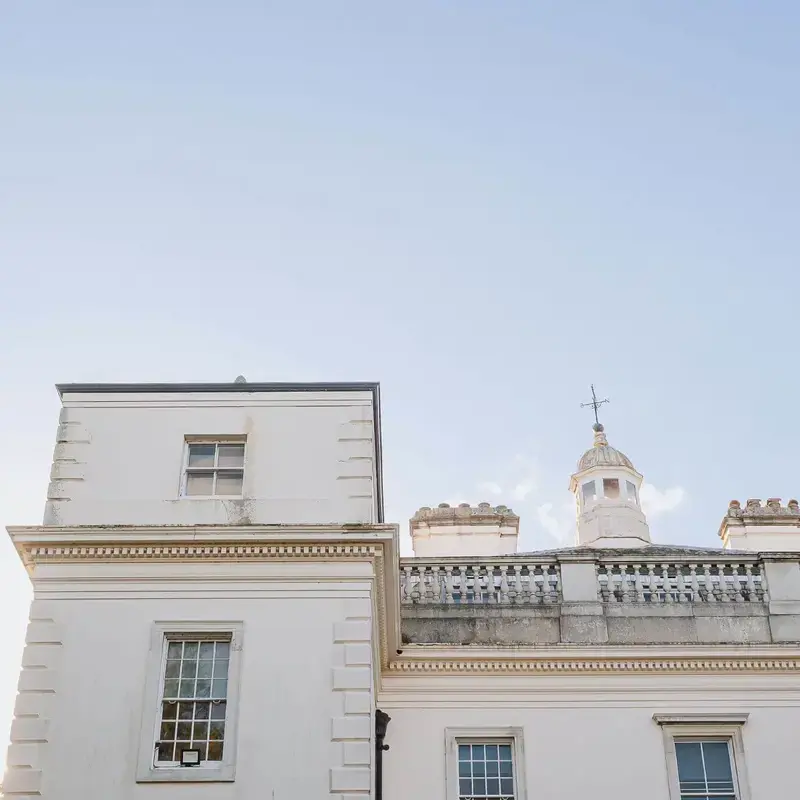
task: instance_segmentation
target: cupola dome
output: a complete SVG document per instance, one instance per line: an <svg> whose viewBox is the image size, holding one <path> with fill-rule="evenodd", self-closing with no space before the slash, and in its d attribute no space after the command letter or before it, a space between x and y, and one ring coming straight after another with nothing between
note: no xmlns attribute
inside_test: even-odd
<svg viewBox="0 0 800 800"><path fill-rule="evenodd" d="M602 424L597 423L593 426L594 434L594 442L593 447L586 451L580 459L577 466L577 473L596 467L623 467L633 470L635 469L629 458L621 452L608 444Z"/></svg>

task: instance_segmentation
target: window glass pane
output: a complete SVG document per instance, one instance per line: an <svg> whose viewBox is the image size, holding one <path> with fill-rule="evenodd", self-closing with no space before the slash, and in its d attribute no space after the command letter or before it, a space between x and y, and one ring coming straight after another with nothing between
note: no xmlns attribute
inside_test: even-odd
<svg viewBox="0 0 800 800"><path fill-rule="evenodd" d="M217 480L215 494L220 496L229 495L242 495L243 473L235 471L217 472Z"/></svg>
<svg viewBox="0 0 800 800"><path fill-rule="evenodd" d="M634 484L630 481L626 481L626 485L627 499L634 504L638 504L636 493L636 488Z"/></svg>
<svg viewBox="0 0 800 800"><path fill-rule="evenodd" d="M221 741L209 742L208 748L207 759L209 761L218 761L222 760L223 744Z"/></svg>
<svg viewBox="0 0 800 800"><path fill-rule="evenodd" d="M227 677L229 660L217 658L214 663L213 672L213 677L219 679L224 679Z"/></svg>
<svg viewBox="0 0 800 800"><path fill-rule="evenodd" d="M180 659L182 652L182 642L177 641L169 642L167 659Z"/></svg>
<svg viewBox="0 0 800 800"><path fill-rule="evenodd" d="M226 445L220 444L218 447L218 459L217 466L220 468L242 468L244 461L244 444L233 444Z"/></svg>
<svg viewBox="0 0 800 800"><path fill-rule="evenodd" d="M215 652L216 658L221 659L225 659L229 658L230 643L227 641L222 642L215 642Z"/></svg>
<svg viewBox="0 0 800 800"><path fill-rule="evenodd" d="M160 762L173 762L174 742L166 742L162 741L159 745L157 759Z"/></svg>
<svg viewBox="0 0 800 800"><path fill-rule="evenodd" d="M191 496L211 496L213 491L213 473L187 473L186 486L186 495Z"/></svg>
<svg viewBox="0 0 800 800"><path fill-rule="evenodd" d="M620 495L620 491L619 480L615 478L605 478L603 480L604 496L609 499L617 499Z"/></svg>
<svg viewBox="0 0 800 800"><path fill-rule="evenodd" d="M214 650L214 642L201 642L199 648L199 659L208 659L213 658Z"/></svg>
<svg viewBox="0 0 800 800"><path fill-rule="evenodd" d="M210 740L222 740L224 737L224 729L225 723L221 721L210 721L209 736Z"/></svg>
<svg viewBox="0 0 800 800"><path fill-rule="evenodd" d="M676 754L681 792L696 791L701 792L706 788L701 747L700 742L676 742Z"/></svg>
<svg viewBox="0 0 800 800"><path fill-rule="evenodd" d="M212 444L189 444L188 463L188 467L213 467L216 445Z"/></svg>
<svg viewBox="0 0 800 800"><path fill-rule="evenodd" d="M594 481L590 481L583 484L582 487L583 503L585 505L594 501L595 499L595 485Z"/></svg>
<svg viewBox="0 0 800 800"><path fill-rule="evenodd" d="M733 789L733 782L728 744L726 741L703 742L703 758L705 767L708 789L712 791L728 791Z"/></svg>

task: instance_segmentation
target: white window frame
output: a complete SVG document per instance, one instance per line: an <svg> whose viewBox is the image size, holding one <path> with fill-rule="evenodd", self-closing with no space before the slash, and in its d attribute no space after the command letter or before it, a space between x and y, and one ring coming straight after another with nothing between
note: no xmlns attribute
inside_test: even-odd
<svg viewBox="0 0 800 800"><path fill-rule="evenodd" d="M507 743L512 744L512 754L515 800L526 800L526 785L524 765L523 728L519 727L466 727L462 728L445 728L445 758L446 796L447 800L459 800L458 765L458 744Z"/></svg>
<svg viewBox="0 0 800 800"><path fill-rule="evenodd" d="M681 800L677 758L675 743L682 740L694 741L717 740L726 740L729 744L731 759L731 766L736 800L751 800L749 784L746 769L743 735L743 727L749 718L747 713L740 714L710 714L654 715L653 719L661 727L664 743L670 800Z"/></svg>
<svg viewBox="0 0 800 800"><path fill-rule="evenodd" d="M243 499L246 476L247 448L246 436L229 435L227 436L186 436L184 440L184 447L180 480L179 495L181 499L194 500L208 500ZM244 449L242 467L242 493L231 495L212 494L206 495L190 495L186 492L189 468L189 451L191 445L215 445L215 464L213 468L205 468L206 471L214 473L213 483L216 487L216 474L220 471L239 471L234 468L217 468L218 454L218 446L223 445L242 445Z"/></svg>
<svg viewBox="0 0 800 800"><path fill-rule="evenodd" d="M232 782L235 778L242 649L244 638L244 623L240 621L183 621L155 622L152 627L148 657L136 776L137 782ZM226 707L225 740L223 750L223 759L214 766L191 767L155 766L155 746L160 734L160 713L167 648L171 637L187 638L192 635L206 638L215 635L230 637L230 653Z"/></svg>

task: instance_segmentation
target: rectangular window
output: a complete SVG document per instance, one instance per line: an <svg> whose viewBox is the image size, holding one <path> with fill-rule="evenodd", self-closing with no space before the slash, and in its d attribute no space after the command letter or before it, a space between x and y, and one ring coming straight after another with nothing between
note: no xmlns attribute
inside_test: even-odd
<svg viewBox="0 0 800 800"><path fill-rule="evenodd" d="M664 739L670 795L670 800L749 800L750 796L745 764L742 729L747 720L747 714L689 714L680 716L654 715L654 720L661 726Z"/></svg>
<svg viewBox="0 0 800 800"><path fill-rule="evenodd" d="M514 800L515 796L513 763L511 742L473 742L459 741L458 749L459 800L483 800L487 798L497 798L503 800Z"/></svg>
<svg viewBox="0 0 800 800"><path fill-rule="evenodd" d="M619 480L615 478L603 478L604 496L609 499L617 499L620 495L620 489Z"/></svg>
<svg viewBox="0 0 800 800"><path fill-rule="evenodd" d="M147 666L144 706L142 712L136 780L142 782L229 782L235 780L239 682L244 627L241 621L155 622L152 629ZM189 750L198 752L200 762L190 766L182 764L181 753Z"/></svg>
<svg viewBox="0 0 800 800"><path fill-rule="evenodd" d="M594 501L595 499L595 485L594 481L590 481L582 484L582 490L583 504L586 505Z"/></svg>
<svg viewBox="0 0 800 800"><path fill-rule="evenodd" d="M172 639L168 636L160 702L160 717L158 739L155 746L157 767L180 767L181 752L187 749L198 750L201 766L208 762L221 762L224 748L230 649L230 637L209 639Z"/></svg>
<svg viewBox="0 0 800 800"><path fill-rule="evenodd" d="M524 800L525 786L523 771L522 728L446 729L447 767L447 800Z"/></svg>
<svg viewBox="0 0 800 800"><path fill-rule="evenodd" d="M626 481L626 489L627 497L628 501L634 504L638 504L636 493L636 489L635 484L629 481Z"/></svg>
<svg viewBox="0 0 800 800"><path fill-rule="evenodd" d="M243 492L243 482L245 446L244 442L220 441L189 441L186 446L186 456L182 495L190 497L241 497Z"/></svg>
<svg viewBox="0 0 800 800"><path fill-rule="evenodd" d="M690 800L695 797L701 800L737 800L732 769L732 757L729 740L683 740L677 739L675 745L681 800Z"/></svg>

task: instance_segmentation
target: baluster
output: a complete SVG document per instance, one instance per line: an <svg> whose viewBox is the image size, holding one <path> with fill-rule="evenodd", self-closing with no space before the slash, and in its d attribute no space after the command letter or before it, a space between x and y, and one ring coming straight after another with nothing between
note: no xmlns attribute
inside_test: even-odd
<svg viewBox="0 0 800 800"><path fill-rule="evenodd" d="M424 578L425 574L425 567L421 565L418 568L418 580L415 586L416 603L421 604L425 604L425 582Z"/></svg>
<svg viewBox="0 0 800 800"><path fill-rule="evenodd" d="M553 566L553 588L554 602L557 603L561 600L562 590L560 564L556 562Z"/></svg>
<svg viewBox="0 0 800 800"><path fill-rule="evenodd" d="M431 602L435 604L440 604L443 602L442 597L442 587L439 572L440 574L440 567L435 564L432 568L431 597Z"/></svg>
<svg viewBox="0 0 800 800"><path fill-rule="evenodd" d="M466 604L469 602L468 597L468 586L467 567L465 565L459 567L459 588L460 604Z"/></svg>
<svg viewBox="0 0 800 800"><path fill-rule="evenodd" d="M632 591L632 577L628 572L629 566L626 564L619 564L621 583L620 587L621 591L621 603L630 603L632 600L633 589Z"/></svg>
<svg viewBox="0 0 800 800"><path fill-rule="evenodd" d="M444 600L445 604L450 605L454 603L453 590L453 567L450 565L445 565L445 583Z"/></svg>
<svg viewBox="0 0 800 800"><path fill-rule="evenodd" d="M770 597L769 594L769 586L767 580L766 572L762 562L758 567L758 571L760 579L760 586L762 595L761 600L765 603L769 602Z"/></svg>
<svg viewBox="0 0 800 800"><path fill-rule="evenodd" d="M702 600L697 574L697 564L690 564L690 575L691 601L693 602Z"/></svg>
<svg viewBox="0 0 800 800"><path fill-rule="evenodd" d="M598 600L601 602L609 602L608 597L608 569L607 565L601 564L596 564ZM602 579L604 576L605 580Z"/></svg>
<svg viewBox="0 0 800 800"><path fill-rule="evenodd" d="M704 578L705 588L706 592L705 597L706 602L711 603L715 603L717 599L716 600L714 589L714 582L711 573L711 564L703 564Z"/></svg>
<svg viewBox="0 0 800 800"><path fill-rule="evenodd" d="M529 602L532 604L540 604L543 602L543 598L539 593L538 583L536 579L537 575L536 574L537 569L536 565L527 565L528 573L528 580Z"/></svg>
<svg viewBox="0 0 800 800"><path fill-rule="evenodd" d="M750 602L754 602L759 599L753 574L752 565L748 563L745 567L746 571L746 581L748 597Z"/></svg>
<svg viewBox="0 0 800 800"><path fill-rule="evenodd" d="M725 564L716 564L719 578L720 602L730 602L730 597L728 585L728 577L725 573Z"/></svg>
<svg viewBox="0 0 800 800"><path fill-rule="evenodd" d="M512 602L515 604L520 604L523 600L523 596L522 569L521 565L515 565L512 567L513 571L513 595Z"/></svg>
<svg viewBox="0 0 800 800"><path fill-rule="evenodd" d="M744 597L742 593L742 588L739 573L739 564L732 564L733 598L734 602L744 602Z"/></svg>
<svg viewBox="0 0 800 800"><path fill-rule="evenodd" d="M669 574L669 564L661 564L662 572L662 583L664 591L664 603L672 603L674 599L671 590L671 582Z"/></svg>
<svg viewBox="0 0 800 800"><path fill-rule="evenodd" d="M484 565L483 570L485 576L486 592L486 604L496 604L496 599L494 589L494 571L495 567L491 565Z"/></svg>
<svg viewBox="0 0 800 800"><path fill-rule="evenodd" d="M473 584L473 602L477 604L485 604L484 595L484 567L479 564L473 564L471 568Z"/></svg>
<svg viewBox="0 0 800 800"><path fill-rule="evenodd" d="M542 575L542 587L544 602L549 604L553 602L552 589L552 585L550 569L550 565L546 564L539 565Z"/></svg>
<svg viewBox="0 0 800 800"><path fill-rule="evenodd" d="M401 602L405 604L409 604L413 602L411 597L412 589L412 574L413 566L403 566L403 578L401 598Z"/></svg>
<svg viewBox="0 0 800 800"><path fill-rule="evenodd" d="M644 592L642 583L641 566L640 564L633 564L634 574L634 582L635 600L637 603L644 602Z"/></svg>
<svg viewBox="0 0 800 800"><path fill-rule="evenodd" d="M648 586L650 602L655 603L659 602L658 589L655 573L655 564L647 564L648 574Z"/></svg>
<svg viewBox="0 0 800 800"><path fill-rule="evenodd" d="M678 603L687 602L686 593L686 587L684 575L685 566L681 564L676 564L676 581L677 595L676 599Z"/></svg>
<svg viewBox="0 0 800 800"><path fill-rule="evenodd" d="M547 564L542 566L543 576L546 582L547 588L547 602L552 603L550 604L558 603L558 574L556 570L552 565Z"/></svg>
<svg viewBox="0 0 800 800"><path fill-rule="evenodd" d="M500 595L499 602L502 604L510 604L508 579L507 574L508 567L505 565L500 565Z"/></svg>
<svg viewBox="0 0 800 800"><path fill-rule="evenodd" d="M614 603L618 601L617 594L616 596L617 582L616 580L617 576L615 565L607 564L605 566L607 582L606 583L608 597L607 598L607 602Z"/></svg>

